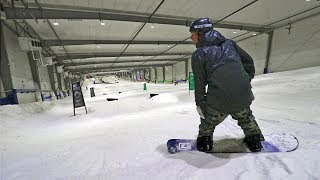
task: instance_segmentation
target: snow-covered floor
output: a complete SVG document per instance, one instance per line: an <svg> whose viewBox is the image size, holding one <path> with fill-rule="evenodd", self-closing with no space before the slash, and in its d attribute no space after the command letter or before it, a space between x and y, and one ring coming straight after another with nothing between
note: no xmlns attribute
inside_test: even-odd
<svg viewBox="0 0 320 180"><path fill-rule="evenodd" d="M258 76L252 82L256 99L252 105L253 112L264 134L283 132L291 133L298 137L301 146L294 152L284 153L208 154L197 152L187 152L176 154L168 154L166 148L166 141L171 138L196 138L199 122L199 118L195 108L193 92L189 95L187 83L176 86L169 84L147 84L148 92L143 92L143 83L122 82L115 84L95 85L96 97L90 99L89 92L84 89L88 115L82 107L76 110L77 115L73 117L72 97L54 102L36 103L14 106L0 106L0 147L1 157L0 180L19 180L28 179L32 180L61 179L125 179L149 180L178 179L238 179L242 180L253 179L288 179L311 180L320 178L320 67L299 70ZM214 134L214 139L220 139L224 137L239 137L244 136L241 129L237 125L229 116L223 123L218 126ZM161 94L149 100L149 93L159 93ZM118 97L119 101L105 101L109 97Z"/></svg>

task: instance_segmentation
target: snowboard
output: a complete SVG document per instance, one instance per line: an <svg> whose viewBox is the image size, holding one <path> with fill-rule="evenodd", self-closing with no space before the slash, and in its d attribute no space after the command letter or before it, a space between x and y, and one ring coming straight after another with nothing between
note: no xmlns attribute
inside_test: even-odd
<svg viewBox="0 0 320 180"><path fill-rule="evenodd" d="M290 134L283 133L274 134L264 135L265 140L261 142L263 148L260 152L266 153L281 152L288 152L293 151L297 148L299 144L298 139L294 136ZM247 145L243 142L243 138L221 138L219 141L214 139L213 144L213 150L208 153L252 153L247 147ZM167 143L168 152L173 154L175 153L189 151L197 151L196 139L170 139Z"/></svg>

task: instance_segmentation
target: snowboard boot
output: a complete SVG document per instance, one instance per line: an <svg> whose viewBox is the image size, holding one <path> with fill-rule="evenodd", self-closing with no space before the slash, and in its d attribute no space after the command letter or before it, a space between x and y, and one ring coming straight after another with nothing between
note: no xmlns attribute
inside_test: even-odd
<svg viewBox="0 0 320 180"><path fill-rule="evenodd" d="M261 135L259 134L252 134L254 135L249 135L244 138L244 142L246 143L248 147L251 152L257 152L261 151L262 147L261 142Z"/></svg>
<svg viewBox="0 0 320 180"><path fill-rule="evenodd" d="M213 141L211 137L209 136L201 136L203 137L198 137L197 140L197 148L199 151L206 152L210 152L212 150L213 146Z"/></svg>

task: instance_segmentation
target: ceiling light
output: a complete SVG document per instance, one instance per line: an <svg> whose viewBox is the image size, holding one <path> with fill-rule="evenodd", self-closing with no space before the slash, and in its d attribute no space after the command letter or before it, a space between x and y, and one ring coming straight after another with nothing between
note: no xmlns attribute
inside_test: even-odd
<svg viewBox="0 0 320 180"><path fill-rule="evenodd" d="M133 44L132 47L135 47Z"/></svg>
<svg viewBox="0 0 320 180"><path fill-rule="evenodd" d="M170 45L167 46L170 47Z"/></svg>
<svg viewBox="0 0 320 180"><path fill-rule="evenodd" d="M101 22L101 25L104 26L106 24L103 22Z"/></svg>
<svg viewBox="0 0 320 180"><path fill-rule="evenodd" d="M238 32L234 31L233 33L236 34Z"/></svg>
<svg viewBox="0 0 320 180"><path fill-rule="evenodd" d="M60 24L58 22L54 22L54 23L52 24L56 26Z"/></svg>
<svg viewBox="0 0 320 180"><path fill-rule="evenodd" d="M100 45L97 45L97 48L100 48Z"/></svg>
<svg viewBox="0 0 320 180"><path fill-rule="evenodd" d="M254 33L252 35L254 36L258 34Z"/></svg>
<svg viewBox="0 0 320 180"><path fill-rule="evenodd" d="M305 1L310 2L312 0L307 0Z"/></svg>
<svg viewBox="0 0 320 180"><path fill-rule="evenodd" d="M151 28L154 28L156 26L152 25L151 24Z"/></svg>

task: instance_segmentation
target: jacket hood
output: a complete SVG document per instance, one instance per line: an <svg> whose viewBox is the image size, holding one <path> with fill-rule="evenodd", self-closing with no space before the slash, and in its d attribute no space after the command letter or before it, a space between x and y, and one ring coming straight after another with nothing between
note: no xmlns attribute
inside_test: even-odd
<svg viewBox="0 0 320 180"><path fill-rule="evenodd" d="M201 36L199 41L196 46L197 48L199 47L215 45L219 45L227 40L226 39L226 38L217 31L215 30L210 30L210 31L206 33L202 36Z"/></svg>

